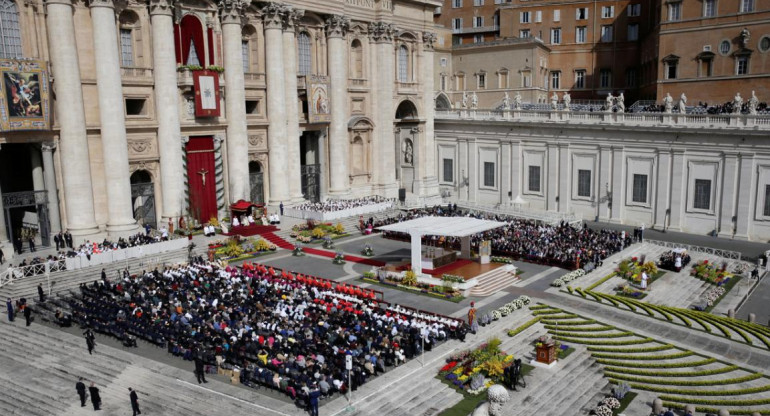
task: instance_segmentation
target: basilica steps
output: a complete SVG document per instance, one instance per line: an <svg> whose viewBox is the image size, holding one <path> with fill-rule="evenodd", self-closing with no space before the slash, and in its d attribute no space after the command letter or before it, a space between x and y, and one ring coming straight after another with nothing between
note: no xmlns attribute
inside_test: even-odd
<svg viewBox="0 0 770 416"><path fill-rule="evenodd" d="M131 274L139 273L143 270L151 270L156 267L161 268L165 265L173 264L187 260L187 249L181 249L128 260L106 265L101 265L75 270L58 272L50 274L51 293L54 297L57 293L77 289L81 283L89 283L101 279L101 272L102 268L106 269L107 278L114 282L117 276L116 271L128 268ZM30 303L38 299L37 287L41 282L45 291L48 287L48 280L45 274L25 277L0 287L0 299L6 299L10 297L15 299L25 297Z"/></svg>
<svg viewBox="0 0 770 416"><path fill-rule="evenodd" d="M505 266L502 266L476 277L479 283L469 291L471 296L489 296L514 284L521 279L506 270Z"/></svg>

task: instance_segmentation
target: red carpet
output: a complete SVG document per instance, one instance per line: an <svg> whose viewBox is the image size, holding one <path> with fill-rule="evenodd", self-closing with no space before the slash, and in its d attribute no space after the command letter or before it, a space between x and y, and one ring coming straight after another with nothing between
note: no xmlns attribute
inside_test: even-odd
<svg viewBox="0 0 770 416"><path fill-rule="evenodd" d="M259 234L271 233L280 229L272 225L260 225L254 224L249 226L244 226L234 227L229 229L230 232L224 235L230 236L235 235L247 236L251 236Z"/></svg>
<svg viewBox="0 0 770 416"><path fill-rule="evenodd" d="M265 232L260 235L270 242L281 248L289 250L293 250L294 246L282 238L276 235L272 232ZM365 264L378 267L384 266L386 264L380 261L351 255L344 255L344 260L357 263ZM336 252L308 247L303 248L305 253L330 258L335 258Z"/></svg>
<svg viewBox="0 0 770 416"><path fill-rule="evenodd" d="M272 232L271 231L260 233L263 238L281 248L289 250L293 250L294 246Z"/></svg>

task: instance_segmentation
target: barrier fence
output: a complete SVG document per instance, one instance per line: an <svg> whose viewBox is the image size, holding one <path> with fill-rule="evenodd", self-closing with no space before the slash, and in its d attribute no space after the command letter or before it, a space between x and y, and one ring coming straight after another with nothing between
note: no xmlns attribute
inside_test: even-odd
<svg viewBox="0 0 770 416"><path fill-rule="evenodd" d="M648 239L644 238L644 243L645 242L672 249L679 248L685 249L691 252L694 252L712 255L733 260L742 260L742 254L739 252L727 250L692 245L680 243L656 240Z"/></svg>

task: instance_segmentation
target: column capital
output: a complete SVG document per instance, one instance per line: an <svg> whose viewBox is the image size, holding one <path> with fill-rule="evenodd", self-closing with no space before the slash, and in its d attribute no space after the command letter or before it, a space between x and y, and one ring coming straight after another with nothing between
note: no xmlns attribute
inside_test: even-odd
<svg viewBox="0 0 770 416"><path fill-rule="evenodd" d="M247 8L248 2L244 0L219 0L218 3L219 16L222 24L236 24L241 25L245 7Z"/></svg>
<svg viewBox="0 0 770 416"><path fill-rule="evenodd" d="M173 16L174 7L176 0L149 0L150 15L164 15Z"/></svg>
<svg viewBox="0 0 770 416"><path fill-rule="evenodd" d="M101 7L102 7L114 9L115 7L114 0L89 0L88 3L90 8Z"/></svg>
<svg viewBox="0 0 770 416"><path fill-rule="evenodd" d="M57 146L56 142L44 142L42 143L41 144L41 150L44 152L52 152Z"/></svg>
<svg viewBox="0 0 770 416"><path fill-rule="evenodd" d="M293 32L298 25L300 21L304 15L305 11L301 9L296 9L288 7L284 16L283 23L283 30L289 32Z"/></svg>
<svg viewBox="0 0 770 416"><path fill-rule="evenodd" d="M434 49L434 44L437 38L437 36L435 32L431 32L427 31L429 32L424 32L422 33L423 41L423 48L428 51L433 51Z"/></svg>
<svg viewBox="0 0 770 416"><path fill-rule="evenodd" d="M350 22L349 18L343 15L331 15L326 18L325 25L326 33L328 38L339 38L345 36L349 27Z"/></svg>
<svg viewBox="0 0 770 416"><path fill-rule="evenodd" d="M263 6L261 10L265 29L283 29L283 20L285 15L287 11L287 7L285 5L278 3L271 2Z"/></svg>
<svg viewBox="0 0 770 416"><path fill-rule="evenodd" d="M390 23L382 22L371 22L369 25L369 34L372 40L379 42L388 43L393 41L394 25Z"/></svg>
<svg viewBox="0 0 770 416"><path fill-rule="evenodd" d="M58 4L59 5L66 5L72 7L74 7L73 0L45 0L45 4L48 5Z"/></svg>

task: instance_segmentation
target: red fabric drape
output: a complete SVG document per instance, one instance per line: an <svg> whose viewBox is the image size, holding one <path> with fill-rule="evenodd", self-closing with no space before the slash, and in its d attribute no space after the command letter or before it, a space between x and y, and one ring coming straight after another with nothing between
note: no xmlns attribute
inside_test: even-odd
<svg viewBox="0 0 770 416"><path fill-rule="evenodd" d="M202 223L208 222L210 218L214 217L217 213L216 198L216 186L213 137L192 137L186 145L187 157L187 171L190 201L190 214ZM205 174L205 186L204 183L204 172Z"/></svg>
<svg viewBox="0 0 770 416"><path fill-rule="evenodd" d="M212 28L208 28L208 64L210 65L214 65L214 41L213 30Z"/></svg>
<svg viewBox="0 0 770 416"><path fill-rule="evenodd" d="M175 53L176 59L177 64L179 65L183 64L180 37L180 29L179 25L175 23L173 26L174 36Z"/></svg>
<svg viewBox="0 0 770 416"><path fill-rule="evenodd" d="M182 18L180 23L181 31L181 48L182 60L184 64L187 64L186 60L189 56L191 40L197 56L202 66L205 66L205 53L203 37L203 27L201 22L197 17L188 14Z"/></svg>

